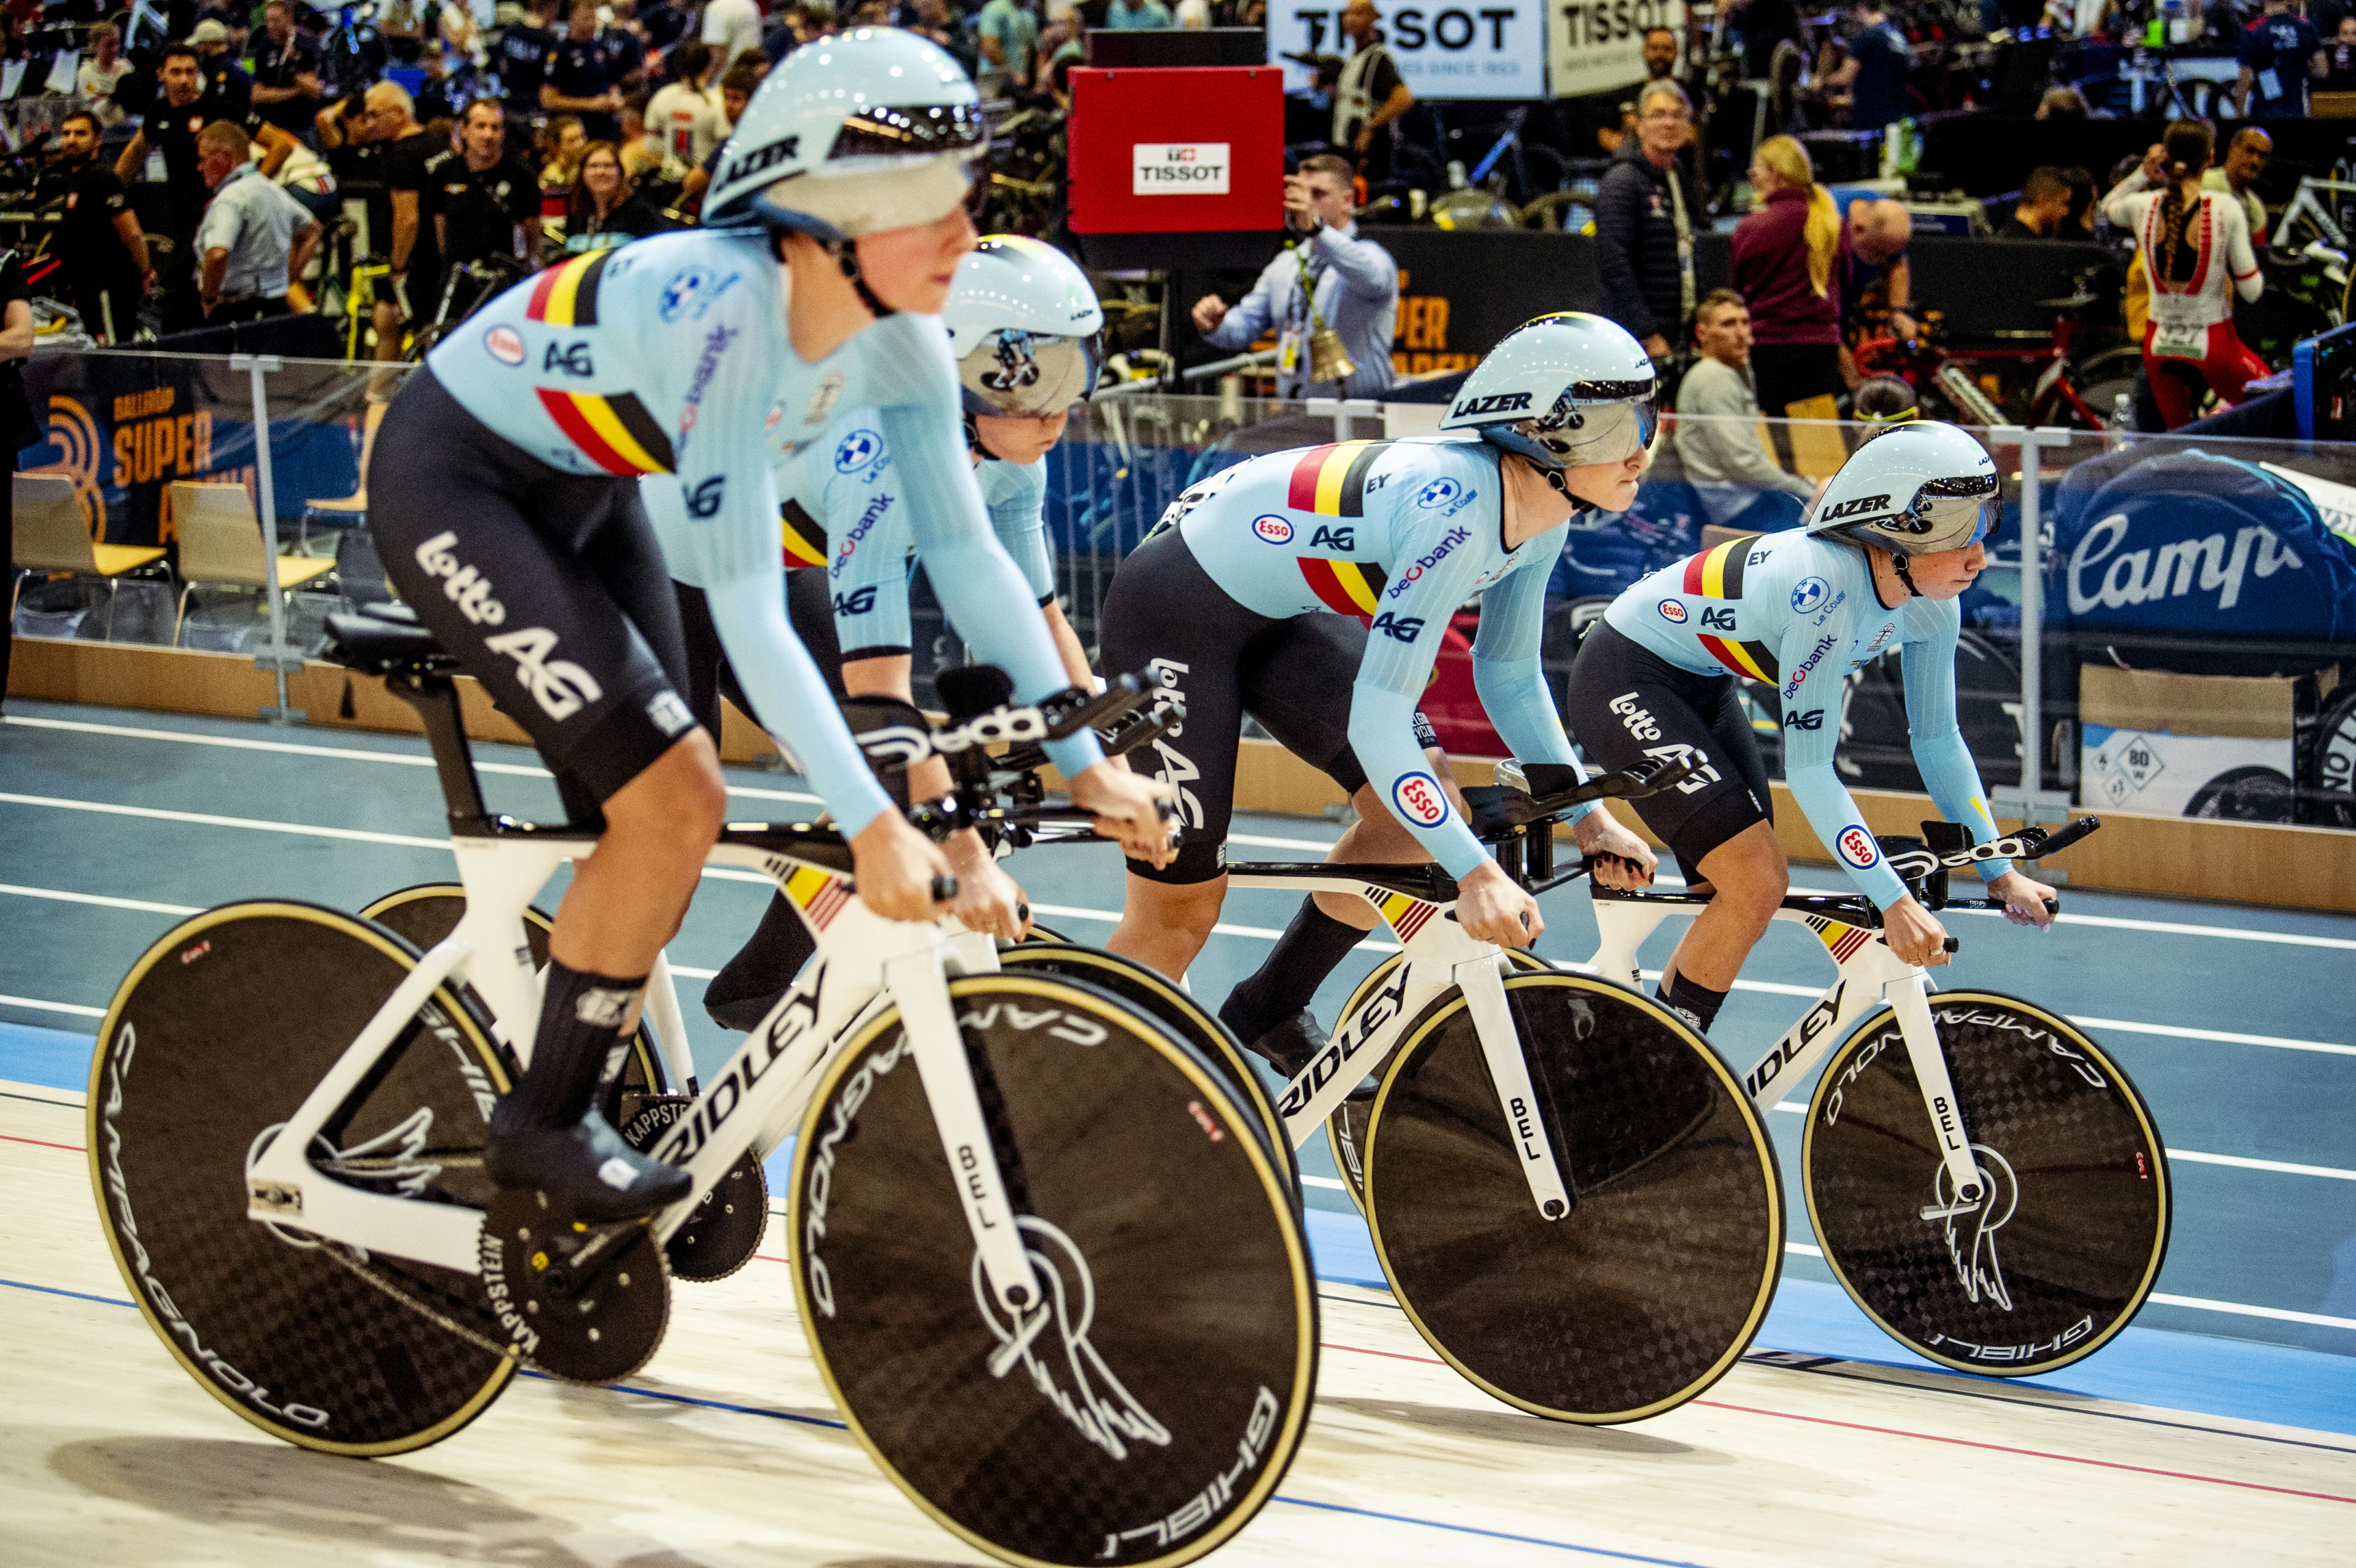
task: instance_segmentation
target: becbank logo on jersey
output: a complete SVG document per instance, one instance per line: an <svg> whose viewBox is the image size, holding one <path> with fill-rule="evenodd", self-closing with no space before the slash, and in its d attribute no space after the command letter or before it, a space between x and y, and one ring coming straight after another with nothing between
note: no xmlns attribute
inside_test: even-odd
<svg viewBox="0 0 2356 1568"><path fill-rule="evenodd" d="M686 393L680 421L680 438L677 445L677 453L685 452L688 438L700 418L700 406L728 345L739 335L738 328L721 326L709 334Z"/></svg>
<svg viewBox="0 0 2356 1568"><path fill-rule="evenodd" d="M1871 835L1861 825L1852 824L1842 828L1837 836L1836 849L1842 861L1853 869L1867 869L1878 864L1880 859L1877 844Z"/></svg>
<svg viewBox="0 0 2356 1568"><path fill-rule="evenodd" d="M1676 624L1683 624L1688 620L1688 613L1686 606L1676 599L1665 599L1656 605L1657 612L1662 618Z"/></svg>
<svg viewBox="0 0 2356 1568"><path fill-rule="evenodd" d="M1790 601L1793 611L1799 614L1809 614L1823 603L1831 592L1829 584L1820 577L1811 576L1795 584L1791 592Z"/></svg>
<svg viewBox="0 0 2356 1568"><path fill-rule="evenodd" d="M878 432L862 429L849 432L837 446L832 463L839 474L849 475L873 463L884 451L884 443Z"/></svg>
<svg viewBox="0 0 2356 1568"><path fill-rule="evenodd" d="M1427 571L1443 561L1456 547L1468 541L1471 536L1467 529L1460 527L1451 529L1432 551L1419 558L1401 573L1387 591L1386 597L1395 599L1400 596Z"/></svg>
<svg viewBox="0 0 2356 1568"><path fill-rule="evenodd" d="M1819 638L1809 654L1793 672L1783 688L1783 694L1786 700L1793 697L1807 677L1809 673L1836 645L1833 638L1827 636Z"/></svg>
<svg viewBox="0 0 2356 1568"><path fill-rule="evenodd" d="M495 359L510 367L521 367L527 357L527 348L521 335L513 327L502 325L494 326L486 332L483 341L486 351Z"/></svg>
<svg viewBox="0 0 2356 1568"><path fill-rule="evenodd" d="M830 580L838 577L847 566L861 542L891 507L896 497L888 491L875 496L863 510L859 519L842 539L837 557L830 570Z"/></svg>
<svg viewBox="0 0 2356 1568"><path fill-rule="evenodd" d="M1430 774L1417 772L1405 774L1396 781L1391 791L1392 801L1401 818L1412 827L1435 827L1449 820L1450 809L1446 797L1438 783Z"/></svg>
<svg viewBox="0 0 2356 1568"><path fill-rule="evenodd" d="M1267 514L1256 517L1250 527L1254 535L1264 542L1279 546L1289 544L1296 535L1293 525L1280 515Z"/></svg>
<svg viewBox="0 0 2356 1568"><path fill-rule="evenodd" d="M2247 575L2265 580L2280 571L2303 570L2302 559L2269 528L2254 525L2239 528L2230 541L2222 531L2162 544L2157 551L2142 549L2117 554L2131 528L2127 515L2115 512L2098 520L2081 537L2071 555L2067 578L2068 603L2072 614L2085 614L2098 608L2117 609L2190 595L2194 591L2217 593L2220 612L2236 607Z"/></svg>
<svg viewBox="0 0 2356 1568"><path fill-rule="evenodd" d="M1428 483L1418 492L1414 503L1419 508L1432 509L1445 506L1458 496L1462 488L1456 480L1443 477Z"/></svg>

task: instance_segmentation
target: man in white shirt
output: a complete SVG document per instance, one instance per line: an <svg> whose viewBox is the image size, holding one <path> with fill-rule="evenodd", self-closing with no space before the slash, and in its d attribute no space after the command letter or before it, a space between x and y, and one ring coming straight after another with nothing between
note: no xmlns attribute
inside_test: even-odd
<svg viewBox="0 0 2356 1568"><path fill-rule="evenodd" d="M316 219L271 180L256 172L249 134L242 125L218 120L205 127L198 137L200 173L215 194L198 226L195 248L200 261L200 296L209 324L288 315L288 284L303 272L322 231Z"/></svg>
<svg viewBox="0 0 2356 1568"><path fill-rule="evenodd" d="M2202 176L2202 189L2232 195L2241 207L2248 222L2253 246L2265 244L2269 216L2254 187L2271 160L2272 138L2265 129L2248 124L2236 132L2228 143L2222 166L2212 166Z"/></svg>
<svg viewBox="0 0 2356 1568"><path fill-rule="evenodd" d="M1799 520L1799 507L1790 504L1757 507L1764 496L1780 494L1804 504L1814 493L1812 483L1781 469L1762 440L1761 412L1749 364L1752 332L1743 295L1726 288L1705 294L1695 310L1694 335L1702 356L1687 369L1678 387L1674 433L1676 453L1713 523L1730 525L1745 513L1741 526L1762 530L1791 526Z"/></svg>
<svg viewBox="0 0 2356 1568"><path fill-rule="evenodd" d="M718 51L720 67L723 69L746 51L760 52L763 16L755 0L710 0L704 11L700 38Z"/></svg>
<svg viewBox="0 0 2356 1568"><path fill-rule="evenodd" d="M726 135L729 124L706 88L717 64L713 49L699 39L685 39L675 48L670 58L678 78L655 92L645 112L647 145L663 158L667 171L676 162L681 177L685 170L700 167Z"/></svg>

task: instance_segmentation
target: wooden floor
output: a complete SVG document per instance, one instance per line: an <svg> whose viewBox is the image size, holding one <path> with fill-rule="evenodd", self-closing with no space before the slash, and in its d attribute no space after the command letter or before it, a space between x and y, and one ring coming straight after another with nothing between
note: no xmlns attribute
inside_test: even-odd
<svg viewBox="0 0 2356 1568"><path fill-rule="evenodd" d="M279 1445L231 1416L184 1376L130 1306L96 1225L75 1097L31 1089L0 1094L1 1335L12 1352L0 1386L0 1563L199 1564L491 1563L525 1565L882 1564L975 1560L889 1487L835 1419L795 1323L778 1228L766 1256L720 1285L678 1286L666 1348L626 1389L586 1390L524 1380L456 1438L399 1461L344 1461ZM1784 1367L1757 1357L1695 1403L1633 1428L1583 1429L1540 1422L1494 1404L1440 1363L1380 1293L1327 1286L1321 1390L1309 1436L1276 1500L1215 1561L1221 1563L1563 1563L1568 1556L1684 1564L1831 1563L2348 1563L2356 1526L2356 1440L1842 1362Z"/></svg>

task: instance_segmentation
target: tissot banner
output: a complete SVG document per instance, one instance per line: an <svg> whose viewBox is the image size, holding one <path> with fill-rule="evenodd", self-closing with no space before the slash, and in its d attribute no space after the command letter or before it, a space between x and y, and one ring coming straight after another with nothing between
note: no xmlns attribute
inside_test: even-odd
<svg viewBox="0 0 2356 1568"><path fill-rule="evenodd" d="M1408 89L1418 100L1532 99L1545 96L1544 0L1469 0L1457 4L1381 4L1381 34ZM1350 55L1353 46L1339 31L1343 0L1277 0L1268 14L1268 39L1272 63L1288 54ZM1287 87L1306 88L1312 78L1305 67L1288 65Z"/></svg>
<svg viewBox="0 0 2356 1568"><path fill-rule="evenodd" d="M1580 97L1632 86L1643 80L1642 38L1646 29L1664 26L1683 33L1685 16L1684 0L1555 0L1547 21L1551 92L1557 98Z"/></svg>

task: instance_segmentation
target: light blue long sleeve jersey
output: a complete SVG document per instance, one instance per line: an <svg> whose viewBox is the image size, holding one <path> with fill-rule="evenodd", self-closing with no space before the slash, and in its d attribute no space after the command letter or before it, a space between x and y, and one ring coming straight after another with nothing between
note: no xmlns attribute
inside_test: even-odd
<svg viewBox="0 0 2356 1568"><path fill-rule="evenodd" d="M1795 531L1741 537L1662 569L1622 592L1605 613L1612 626L1679 668L1699 674L1730 673L1777 686L1783 719L1785 782L1811 826L1875 905L1886 910L1905 896L1904 884L1883 859L1834 766L1846 677L1896 642L1900 645L1912 754L1943 816L1967 827L1976 844L1997 837L1980 778L1957 722L1954 676L1961 614L1956 602L1913 598L1894 610L1880 603L1863 548ZM1982 878L1991 880L2013 869L2008 860L1981 862Z"/></svg>
<svg viewBox="0 0 2356 1568"><path fill-rule="evenodd" d="M1413 719L1454 611L1478 592L1483 603L1472 664L1478 696L1501 737L1522 762L1578 765L1539 666L1545 590L1568 528L1561 524L1508 550L1503 540L1503 492L1497 450L1475 438L1439 437L1382 442L1363 441L1264 455L1215 475L1182 496L1157 528L1176 527L1205 574L1246 609L1275 619L1327 610L1368 623L1371 634L1353 690L1347 735L1358 763L1394 813L1451 876L1463 878L1487 853L1440 790L1415 736Z"/></svg>
<svg viewBox="0 0 2356 1568"><path fill-rule="evenodd" d="M913 565L921 558L891 445L884 436L876 409L860 408L837 417L820 439L782 457L776 473L784 507L787 558L789 565L825 569L843 659L908 654L912 644L908 589ZM1044 530L1045 463L1020 465L985 457L974 474L994 534L1041 606L1053 600L1053 567ZM926 563L937 592L948 603L938 568Z"/></svg>
<svg viewBox="0 0 2356 1568"><path fill-rule="evenodd" d="M761 720L790 744L841 827L854 835L890 806L787 621L778 585L779 512L769 447L819 436L842 404L871 404L894 450L918 544L935 566L944 604L983 656L1007 669L1024 701L1048 695L1066 685L1053 643L1036 615L1004 613L1029 593L991 533L967 456L956 368L937 319L900 315L874 324L813 365L791 350L780 272L759 232L701 230L660 236L568 261L503 294L434 349L428 365L464 408L516 446L571 473L623 477L663 476L651 508L670 574L707 592L722 638ZM1067 775L1101 759L1093 740L1081 736L1054 747Z"/></svg>

